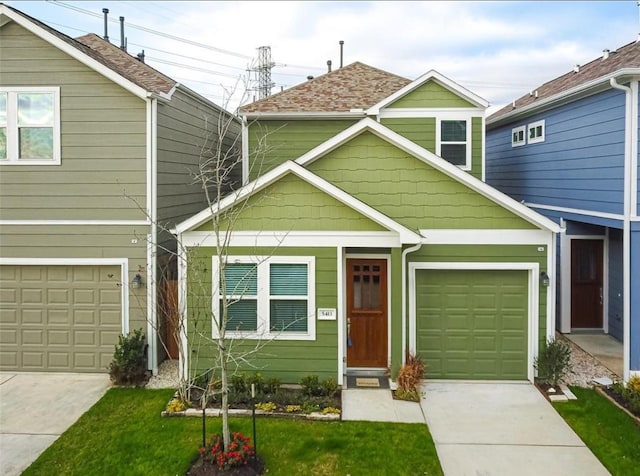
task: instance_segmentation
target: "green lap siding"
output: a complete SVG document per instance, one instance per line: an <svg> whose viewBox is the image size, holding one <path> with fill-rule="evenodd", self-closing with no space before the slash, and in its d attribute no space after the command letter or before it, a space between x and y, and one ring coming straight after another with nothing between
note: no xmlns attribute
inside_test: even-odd
<svg viewBox="0 0 640 476"><path fill-rule="evenodd" d="M416 281L416 345L418 353L426 364L428 378L466 379L527 379L528 325L528 271L496 270L417 270Z"/></svg>
<svg viewBox="0 0 640 476"><path fill-rule="evenodd" d="M260 120L260 122L250 122L248 129L248 139L249 161L250 167L248 177L252 180L278 165L288 160L294 160L355 123L353 120Z"/></svg>
<svg viewBox="0 0 640 476"><path fill-rule="evenodd" d="M313 172L369 205L411 229L457 229L461 228L484 229L535 229L534 225L471 189L371 133L365 132L307 166Z"/></svg>
<svg viewBox="0 0 640 476"><path fill-rule="evenodd" d="M312 341L280 340L261 341L252 339L228 341L236 356L246 355L246 363L240 365L238 369L250 372L257 371L267 377L277 377L285 383L298 383L302 377L311 374L317 375L322 379L337 377L337 321L316 321L316 338ZM211 261L216 249L206 247L189 250L189 267L187 305L190 365L192 372L203 372L212 367L216 356L211 337L212 322L211 317ZM294 248L282 247L275 250L271 248L231 248L228 255L301 256L315 256L315 308L330 308L337 309L337 253L335 248ZM232 363L232 371L237 370Z"/></svg>
<svg viewBox="0 0 640 476"><path fill-rule="evenodd" d="M428 117L424 118L385 118L381 119L381 123L385 126L427 150L435 154L436 150L436 121L435 117Z"/></svg>
<svg viewBox="0 0 640 476"><path fill-rule="evenodd" d="M387 107L391 109L398 108L467 108L475 106L455 93L436 82L431 80L418 87L395 101Z"/></svg>

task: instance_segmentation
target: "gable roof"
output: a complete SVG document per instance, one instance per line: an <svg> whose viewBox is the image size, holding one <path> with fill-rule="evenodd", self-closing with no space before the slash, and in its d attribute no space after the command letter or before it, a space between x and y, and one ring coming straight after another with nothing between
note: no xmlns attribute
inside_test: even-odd
<svg viewBox="0 0 640 476"><path fill-rule="evenodd" d="M487 108L490 104L484 99L434 70L431 70L426 73L377 103L370 107L367 111L367 115L377 115L381 109L391 104L429 81L434 81L449 90L478 107Z"/></svg>
<svg viewBox="0 0 640 476"><path fill-rule="evenodd" d="M39 37L95 70L113 80L133 93L140 97L146 97L149 93L164 97L168 97L177 85L175 81L94 34L90 34L74 39L52 28L40 21L16 9L4 4L0 4L0 15L14 21ZM7 21L0 21L0 26Z"/></svg>
<svg viewBox="0 0 640 476"><path fill-rule="evenodd" d="M344 130L300 157L295 162L302 166L306 166L365 131L368 131L387 141L448 176L538 227L557 233L561 230L556 223L464 171L458 167L441 158L391 130L380 123L370 118L364 118L357 123Z"/></svg>
<svg viewBox="0 0 640 476"><path fill-rule="evenodd" d="M534 89L532 94L525 95L515 101L515 105L512 103L499 110L487 118L487 124L494 123L501 119L515 115L519 112L524 112L535 108L538 103L542 106L573 93L584 90L597 85L608 85L610 78L624 74L630 74L632 69L640 69L640 42L634 42L623 46L614 51L609 52L608 57L601 56L584 65L577 67L578 71L573 70ZM640 70L632 72L640 75Z"/></svg>
<svg viewBox="0 0 640 476"><path fill-rule="evenodd" d="M240 114L247 115L258 115L262 113L282 113L301 112L324 113L349 112L354 109L367 109L412 82L409 79L375 68L360 62L356 62L300 84L284 91L260 100L240 108Z"/></svg>
<svg viewBox="0 0 640 476"><path fill-rule="evenodd" d="M176 235L192 230L202 225L213 216L213 212L221 213L269 186L288 174L293 174L310 184L316 187L359 213L391 231L398 233L401 243L415 244L420 242L420 235L404 226L342 190L303 167L292 161L287 161L263 175L217 203L177 225L171 232Z"/></svg>

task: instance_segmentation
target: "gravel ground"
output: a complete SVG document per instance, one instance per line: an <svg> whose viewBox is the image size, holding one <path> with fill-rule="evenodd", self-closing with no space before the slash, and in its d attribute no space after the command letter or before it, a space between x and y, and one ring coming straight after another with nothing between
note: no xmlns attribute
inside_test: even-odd
<svg viewBox="0 0 640 476"><path fill-rule="evenodd" d="M602 365L592 356L575 344L558 333L557 338L562 339L570 345L571 349L571 363L573 371L566 379L567 385L574 385L584 387L589 387L593 385L592 380L598 377L608 377L615 381L621 378ZM145 388L157 389L158 388L178 388L178 360L165 360L159 367L158 375L151 377Z"/></svg>
<svg viewBox="0 0 640 476"><path fill-rule="evenodd" d="M568 376L565 383L572 385L583 387L589 387L593 386L592 379L600 377L607 377L615 381L621 379L616 374L599 363L599 361L568 339L558 334L556 337L562 339L570 345L571 349L571 362L573 373Z"/></svg>
<svg viewBox="0 0 640 476"><path fill-rule="evenodd" d="M157 375L151 377L146 386L146 388L154 389L165 388L171 388L176 389L178 386L178 360L166 360L160 364Z"/></svg>

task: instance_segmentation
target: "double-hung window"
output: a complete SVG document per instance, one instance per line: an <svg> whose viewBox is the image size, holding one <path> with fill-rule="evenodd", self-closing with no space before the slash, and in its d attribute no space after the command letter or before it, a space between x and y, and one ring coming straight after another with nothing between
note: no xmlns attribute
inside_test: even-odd
<svg viewBox="0 0 640 476"><path fill-rule="evenodd" d="M463 119L458 120L448 119L439 120L439 129L437 145L437 154L444 159L451 163L460 167L465 170L471 170L471 138L470 121Z"/></svg>
<svg viewBox="0 0 640 476"><path fill-rule="evenodd" d="M520 126L512 129L512 147L517 147L521 146L526 145L526 126Z"/></svg>
<svg viewBox="0 0 640 476"><path fill-rule="evenodd" d="M0 92L0 165L55 165L60 163L60 127L59 88L31 87L1 87Z"/></svg>
<svg viewBox="0 0 640 476"><path fill-rule="evenodd" d="M528 143L531 144L545 141L545 120L541 120L527 125L528 131Z"/></svg>
<svg viewBox="0 0 640 476"><path fill-rule="evenodd" d="M218 260L214 258L213 267L214 277L219 276L219 282L214 284L214 309L218 310L214 318L214 336L222 319L224 307L223 288L227 303L227 316L225 332L230 337L311 340L315 339L315 257L285 257L281 256L267 257L254 257L238 256L228 258L221 271Z"/></svg>

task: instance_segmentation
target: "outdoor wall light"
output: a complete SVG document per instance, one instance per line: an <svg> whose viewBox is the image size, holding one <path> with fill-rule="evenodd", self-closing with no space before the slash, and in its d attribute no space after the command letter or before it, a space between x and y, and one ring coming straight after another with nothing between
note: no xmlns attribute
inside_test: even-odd
<svg viewBox="0 0 640 476"><path fill-rule="evenodd" d="M550 279L548 274L544 271L540 273L540 277L541 283L544 287L548 287L550 283Z"/></svg>
<svg viewBox="0 0 640 476"><path fill-rule="evenodd" d="M136 274L132 280L131 285L132 288L137 289L143 286L143 280L141 275L140 274Z"/></svg>

